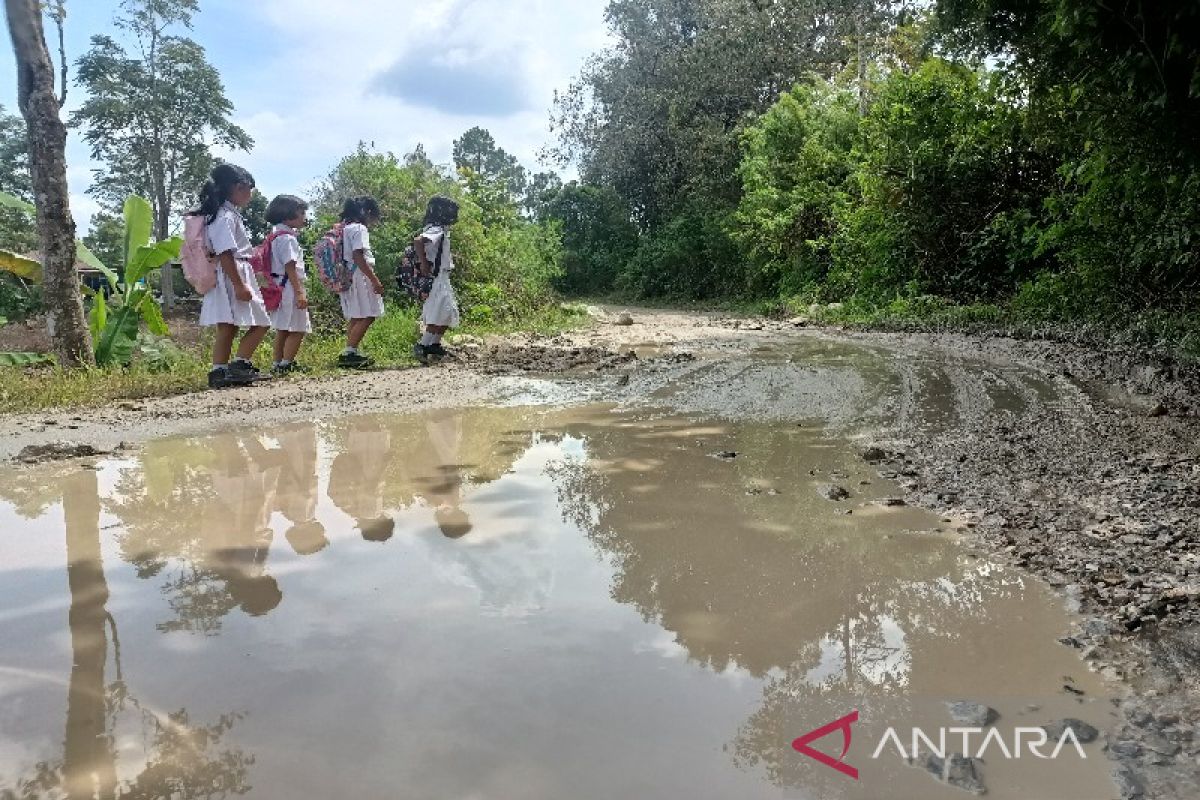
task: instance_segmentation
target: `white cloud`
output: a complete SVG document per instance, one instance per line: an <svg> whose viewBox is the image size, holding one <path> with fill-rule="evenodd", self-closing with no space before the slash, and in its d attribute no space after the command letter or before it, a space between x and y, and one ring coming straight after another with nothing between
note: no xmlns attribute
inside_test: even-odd
<svg viewBox="0 0 1200 800"><path fill-rule="evenodd" d="M589 55L608 42L602 14L608 0L508 0L502 4L488 0L358 0L352 13L331 15L328 0L259 0L252 13L271 29L274 54L264 72L290 75L287 87L261 86L250 97L237 90L235 76L226 75L226 87L239 105L237 119L257 141L253 154L232 156L251 169L268 192L304 190L361 140L403 154L422 142L435 162L449 163L452 141L475 124L489 128L499 144L531 168L537 168L537 153L550 139L548 120L555 90L565 89ZM437 64L459 68L450 82L436 78ZM473 73L487 76L478 92L463 84ZM439 87L456 93L441 101L429 95ZM428 62L430 89L423 89L420 70ZM507 92L503 98L479 98L479 92Z"/></svg>

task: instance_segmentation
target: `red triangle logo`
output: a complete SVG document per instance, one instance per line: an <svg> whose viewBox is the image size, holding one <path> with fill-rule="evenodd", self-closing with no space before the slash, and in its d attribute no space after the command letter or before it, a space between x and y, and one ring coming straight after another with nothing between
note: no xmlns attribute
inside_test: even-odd
<svg viewBox="0 0 1200 800"><path fill-rule="evenodd" d="M850 748L852 740L852 725L859 720L859 710L854 710L851 714L812 731L793 741L792 746L795 750L855 780L859 780L859 773L857 769L845 763L844 759ZM843 749L840 757L836 759L809 746L811 744L839 730L843 733Z"/></svg>

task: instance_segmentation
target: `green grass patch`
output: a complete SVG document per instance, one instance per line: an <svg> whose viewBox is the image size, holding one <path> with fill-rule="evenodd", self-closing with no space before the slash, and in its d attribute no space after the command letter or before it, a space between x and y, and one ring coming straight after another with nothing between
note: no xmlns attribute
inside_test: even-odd
<svg viewBox="0 0 1200 800"><path fill-rule="evenodd" d="M128 368L65 370L55 366L38 368L0 367L0 414L104 407L116 401L170 396L206 389L211 360L210 344L204 341L198 348L177 350L169 359L140 358ZM417 366L410 352L419 335L418 312L413 308L392 309L370 329L362 348L376 359L380 369L402 369ZM581 327L587 323L586 313L580 308L554 305L532 313L523 319L469 322L451 333L478 336L526 331L550 334ZM342 374L335 363L345 344L344 333L326 328L307 338L297 361L312 369L312 376ZM256 364L263 369L270 367L272 338L268 336L256 355Z"/></svg>

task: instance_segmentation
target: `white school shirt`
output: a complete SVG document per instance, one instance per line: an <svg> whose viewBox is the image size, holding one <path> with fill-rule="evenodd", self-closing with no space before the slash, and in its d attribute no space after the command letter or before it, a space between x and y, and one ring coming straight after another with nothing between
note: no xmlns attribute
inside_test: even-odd
<svg viewBox="0 0 1200 800"><path fill-rule="evenodd" d="M358 250L363 250L366 261L373 269L375 265L375 258L370 245L369 229L361 223L351 223L346 225L343 232L344 252L344 258L347 263L354 265L354 253Z"/></svg>
<svg viewBox="0 0 1200 800"><path fill-rule="evenodd" d="M253 248L238 208L230 202L226 202L218 211L216 217L206 228L206 234L210 251L217 256L233 250L236 261L248 261L253 253Z"/></svg>
<svg viewBox="0 0 1200 800"><path fill-rule="evenodd" d="M420 235L425 242L426 256L431 266L435 269L439 268L437 257L440 242L444 236L445 240L440 266L439 279L444 275L448 280L449 274L454 268L448 232L445 228L438 226L431 226Z"/></svg>
<svg viewBox="0 0 1200 800"><path fill-rule="evenodd" d="M303 284L307 278L303 252L297 237L297 231L285 224L277 224L273 229L273 233L279 233L290 234L281 236L272 241L272 273L281 284L286 273L286 267L289 262L295 261L298 280Z"/></svg>

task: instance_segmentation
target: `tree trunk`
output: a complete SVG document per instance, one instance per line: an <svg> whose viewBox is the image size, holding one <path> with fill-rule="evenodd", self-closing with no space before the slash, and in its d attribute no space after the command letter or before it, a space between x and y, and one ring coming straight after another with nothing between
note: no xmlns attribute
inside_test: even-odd
<svg viewBox="0 0 1200 800"><path fill-rule="evenodd" d="M60 116L61 109L55 93L54 71L44 36L40 3L36 0L5 0L7 19L13 45L18 76L18 103L27 125L31 172L44 267L44 295L47 308L48 325L55 354L62 366L75 367L95 364L90 334L84 311L79 279L75 269L76 257L75 224L70 212L65 160L66 128Z"/></svg>
<svg viewBox="0 0 1200 800"><path fill-rule="evenodd" d="M856 22L857 82L859 105L859 117L866 117L868 110L867 85L867 66L865 40L866 34L866 9L860 7Z"/></svg>
<svg viewBox="0 0 1200 800"><path fill-rule="evenodd" d="M162 241L170 238L170 205L165 187L161 184L157 189L157 194L155 230L157 240ZM164 308L169 309L173 308L175 304L174 277L172 264L169 262L161 268L161 289Z"/></svg>
<svg viewBox="0 0 1200 800"><path fill-rule="evenodd" d="M63 483L63 508L66 528L67 574L71 600L68 616L73 658L69 687L63 771L68 800L108 800L114 797L117 783L115 757L108 731L105 686L105 666L107 661L106 610L109 594L102 563L98 479L94 471L84 469Z"/></svg>

